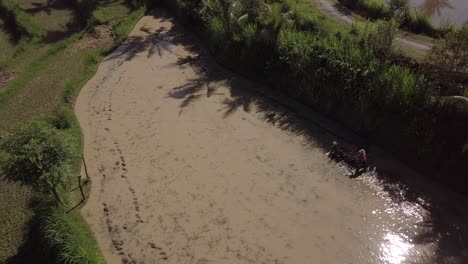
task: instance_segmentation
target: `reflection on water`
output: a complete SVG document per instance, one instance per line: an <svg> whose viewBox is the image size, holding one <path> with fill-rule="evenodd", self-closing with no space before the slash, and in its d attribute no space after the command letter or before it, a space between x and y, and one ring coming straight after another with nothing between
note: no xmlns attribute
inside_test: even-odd
<svg viewBox="0 0 468 264"><path fill-rule="evenodd" d="M434 15L441 16L442 14L442 10L447 9L453 9L453 7L450 3L449 0L425 0L423 4L421 5L421 9L428 14L432 16Z"/></svg>
<svg viewBox="0 0 468 264"><path fill-rule="evenodd" d="M464 22L468 20L468 0L410 0L411 6L418 8L422 10L431 16L435 24L442 24L443 20L447 20L459 26L461 26Z"/></svg>
<svg viewBox="0 0 468 264"><path fill-rule="evenodd" d="M389 232L384 236L383 241L380 247L381 247L382 259L381 259L384 263L395 264L399 264L404 263L409 253L413 246L412 244L407 241L408 239L400 235Z"/></svg>
<svg viewBox="0 0 468 264"><path fill-rule="evenodd" d="M412 188L395 178L381 171L373 170L357 180L369 187L373 194L378 195L386 201L385 206L373 209L370 215L376 221L368 227L374 234L378 234L378 240L375 249L377 261L372 261L376 263L398 264L409 263L468 263L468 229L468 217L464 209L460 211L457 203L451 200L444 201L437 199L425 192L421 193L417 192Z"/></svg>

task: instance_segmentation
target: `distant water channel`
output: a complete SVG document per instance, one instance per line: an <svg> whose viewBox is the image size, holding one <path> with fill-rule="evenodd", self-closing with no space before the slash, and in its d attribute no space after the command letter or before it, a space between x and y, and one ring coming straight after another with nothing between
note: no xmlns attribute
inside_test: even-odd
<svg viewBox="0 0 468 264"><path fill-rule="evenodd" d="M468 21L468 0L410 0L411 6L415 7L429 14L432 18L434 24L438 25L442 23L445 19L453 23L458 26L462 26L466 22Z"/></svg>

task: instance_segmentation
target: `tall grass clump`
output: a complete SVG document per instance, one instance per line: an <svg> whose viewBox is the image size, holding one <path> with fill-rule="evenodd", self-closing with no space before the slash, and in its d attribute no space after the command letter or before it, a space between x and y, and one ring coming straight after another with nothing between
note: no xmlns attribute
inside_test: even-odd
<svg viewBox="0 0 468 264"><path fill-rule="evenodd" d="M37 210L38 220L40 228L39 233L43 241L46 241L43 246L45 251L49 253L49 258L52 263L83 264L83 263L92 264L101 264L105 263L104 259L100 253L92 234L79 212L68 212L62 208L53 207L53 201L45 197L39 198L39 207Z"/></svg>
<svg viewBox="0 0 468 264"><path fill-rule="evenodd" d="M434 35L438 32L434 26L431 21L431 17L426 13L417 9L412 9L408 14L404 21L403 22L403 26L405 27L412 32L419 34L423 33L427 33L429 35L436 36Z"/></svg>
<svg viewBox="0 0 468 264"><path fill-rule="evenodd" d="M391 15L390 9L388 3L387 5L384 1L378 0L361 0L357 2L356 8L359 10L364 10L366 17L368 17L371 19L385 19L390 17Z"/></svg>

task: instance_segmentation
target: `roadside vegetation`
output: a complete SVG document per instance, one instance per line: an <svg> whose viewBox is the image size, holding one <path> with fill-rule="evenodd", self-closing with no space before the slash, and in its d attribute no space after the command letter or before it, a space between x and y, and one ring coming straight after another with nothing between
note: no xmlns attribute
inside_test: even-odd
<svg viewBox="0 0 468 264"><path fill-rule="evenodd" d="M13 79L0 84L0 116L2 120L0 124L0 179L2 188L2 200L0 207L3 212L11 212L11 217L7 217L0 228L0 234L7 234L8 241L0 247L0 263L105 263L92 234L79 212L85 201L82 196L89 194L89 180L80 176L81 168L82 136L72 108L75 99L81 87L96 71L100 61L124 39L144 12L144 8L139 6L132 8L123 1L99 2L95 9L105 14L98 22L94 19L92 13L87 22L82 24L81 31L71 28L52 42L43 37L38 39L23 33L18 40L25 44L21 51L13 50L0 66L0 73L21 70ZM32 22L43 17L30 15L17 5L13 9L24 13ZM45 17L38 25L53 21L53 17ZM10 37L12 26L8 25L9 32L3 32L5 37ZM26 1L18 1L26 7ZM50 13L60 15L60 12ZM53 29L54 25L46 28Z"/></svg>
<svg viewBox="0 0 468 264"><path fill-rule="evenodd" d="M422 11L415 8L410 8L408 0L391 0L387 2L380 0L337 0L342 4L349 9L366 18L373 20L387 20L396 16L399 18L401 28L413 33L426 35L430 37L437 38L442 37L455 30L455 25L447 20L445 20L438 26L433 24L429 15Z"/></svg>
<svg viewBox="0 0 468 264"><path fill-rule="evenodd" d="M467 138L468 134L468 102L464 95L467 89L466 72L456 72L462 78L460 82L447 78L442 79L452 88L443 87L430 76L423 65L415 65L395 55L392 51L393 42L400 22L395 18L365 27L353 27L350 31L335 25L323 15L301 1L272 1L250 0L229 1L217 0L180 0L176 4L167 2L181 16L191 24L195 24L215 56L220 62L253 78L264 81L308 105L342 122L366 137L369 143L374 141L399 157L426 172L434 178L462 192L466 192L461 186L466 183L466 172L468 168ZM465 50L468 39L461 38L459 48ZM467 61L460 57L460 61L466 65ZM466 32L467 26L457 32Z"/></svg>

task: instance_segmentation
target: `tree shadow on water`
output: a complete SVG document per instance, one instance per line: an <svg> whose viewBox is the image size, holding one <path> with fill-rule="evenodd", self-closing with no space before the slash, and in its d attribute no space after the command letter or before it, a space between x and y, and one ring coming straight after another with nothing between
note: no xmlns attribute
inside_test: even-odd
<svg viewBox="0 0 468 264"><path fill-rule="evenodd" d="M208 92L210 85L221 84L228 89L229 94L222 102L222 106L219 111L223 118L228 118L237 111L249 112L254 111L266 122L292 135L304 137L308 148L319 148L326 152L330 151L332 140L339 140L349 152L354 151L362 147L368 149L369 142L338 125L328 125L325 118L315 113L309 108L281 94L247 80L216 65L206 52L202 52L196 58L192 57L181 58L178 63L185 65L189 64L194 69L198 77L181 86L174 88L167 96L182 101L180 105L181 112L189 106L204 97L209 97ZM405 179L412 176L403 172L387 170L385 163L379 162L378 159L385 159L389 157L373 157L370 150L370 166L374 168L370 173L365 173L359 177L375 177L380 188L390 199L394 207L403 208L405 203L421 207L425 212L423 221L419 225L418 230L425 230L410 238L413 243L422 245L431 243L435 244L435 256L436 263L468 263L468 230L467 211L451 205L454 200L446 199L441 199L441 194L435 193L433 188L422 188L409 184ZM341 129L348 131L343 133Z"/></svg>

